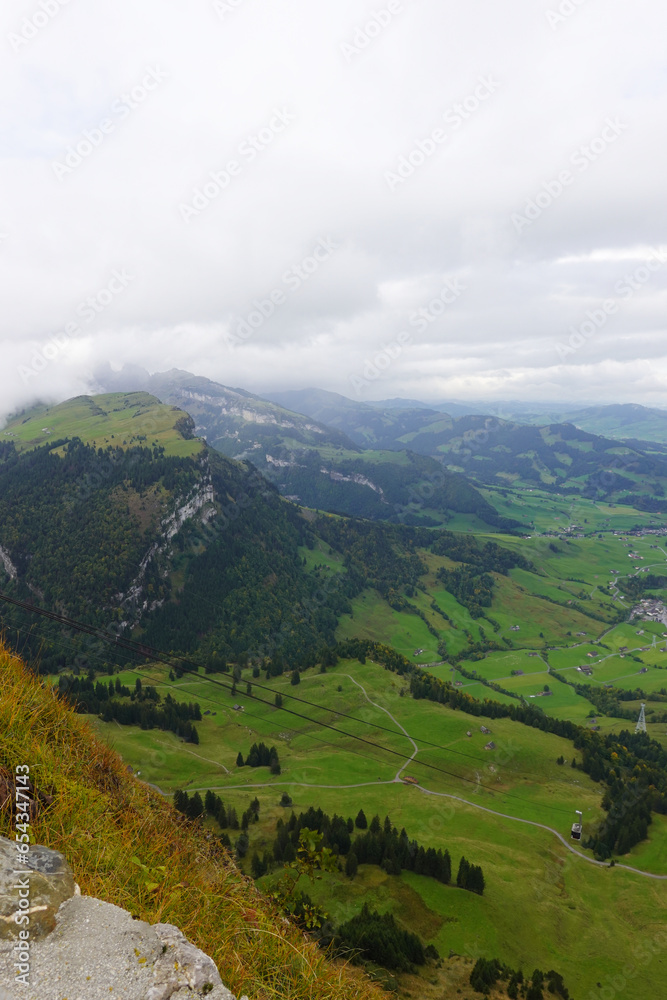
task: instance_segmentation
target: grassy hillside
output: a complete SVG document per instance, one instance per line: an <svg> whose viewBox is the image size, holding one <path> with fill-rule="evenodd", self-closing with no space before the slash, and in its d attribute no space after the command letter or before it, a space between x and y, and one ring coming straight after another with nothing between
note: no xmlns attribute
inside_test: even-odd
<svg viewBox="0 0 667 1000"><path fill-rule="evenodd" d="M457 418L435 409L370 405L318 390L279 394L278 399L345 432L356 444L364 448L405 449L443 461L446 467L480 483L549 489L553 493L566 491L623 502L623 497L653 512L661 509L660 501L667 486L667 465L663 456L633 440L624 443L611 432L617 427L625 431L618 437L636 439L644 434L651 439L664 440L654 428L667 426L665 415L638 407L606 407L582 411L581 420L532 414L484 416L490 411L483 406Z"/></svg>
<svg viewBox="0 0 667 1000"><path fill-rule="evenodd" d="M159 402L156 398L144 392L133 392L79 397L57 405L36 407L11 418L0 434L0 440L13 441L18 451L30 450L60 439L78 437L86 444L99 448L115 447L126 448L140 445L163 448L167 456L190 457L199 454L205 445L192 435L192 423L182 410Z"/></svg>
<svg viewBox="0 0 667 1000"><path fill-rule="evenodd" d="M378 433L363 437L362 448L344 432L310 415L301 414L241 389L234 389L178 369L146 377L139 383L162 400L187 412L194 421L196 433L206 439L209 445L231 459L252 461L285 497L295 498L303 505L349 515L381 520L438 525L446 522L454 514L478 517L483 528L500 523L495 510L465 478L449 471L431 457L407 452L408 444L393 445L398 429L388 436L389 446L377 445ZM362 403L368 422L383 425L383 418ZM105 374L102 381L115 386L124 376ZM136 385L136 373L128 373L128 384ZM403 422L401 433L413 425ZM425 497L430 511L423 510Z"/></svg>
<svg viewBox="0 0 667 1000"><path fill-rule="evenodd" d="M372 1000L381 996L377 988L356 970L333 964L292 925L287 924L239 871L229 854L191 822L182 820L161 798L132 776L116 753L94 736L87 724L36 682L19 661L0 649L0 779L10 780L16 766L27 764L35 787L53 796L53 804L40 810L31 825L32 841L65 853L83 893L122 906L146 922L172 922L217 963L224 983L237 995L246 994L259 1000L288 997L297 1000ZM6 805L0 808L0 834L13 837L11 815Z"/></svg>
<svg viewBox="0 0 667 1000"><path fill-rule="evenodd" d="M401 693L406 681L374 664L349 660L323 674L306 672L295 692L310 705L289 700L295 690L286 676L269 681L270 693L257 687L248 671L235 695L200 676L170 682L160 667L141 675L163 692L198 700L207 711L201 724L201 745L184 754L178 741L169 734L133 730L95 721L95 726L147 780L159 784L167 796L178 786L191 791L213 789L241 815L256 794L261 804L259 823L250 826L250 854L272 848L278 818L289 819L290 810L279 805L282 792L290 794L296 814L312 805L344 817L379 813L427 847L449 849L456 866L461 855L483 866L487 887L482 898L407 872L398 877L365 865L354 880L330 875L307 891L339 922L350 917L365 900L396 917L436 946L446 962L416 987L418 995L449 996L446 985L462 986L458 957L496 956L514 967L558 969L576 998L623 973L631 961L636 940L652 941L667 917L663 884L620 869L599 868L573 855L548 831L513 821L508 816L545 824L567 835L575 807L583 810L586 831L601 818L601 788L579 769L569 767L574 749L569 741L508 720L479 720L428 702L416 702ZM667 873L667 825L657 816L649 838L622 861L660 873ZM258 740L277 746L283 773L273 777L266 768L236 767L236 755ZM643 1000L655 979L656 965L642 969L623 995L626 1000ZM312 720L296 717L273 706L273 691L282 694L283 704ZM409 756L414 748L399 723L420 748L412 764L388 751ZM412 788L395 777L404 768L421 786ZM246 680L267 705L245 694ZM344 730L348 736L318 727L320 721ZM480 733L479 721L486 721L492 736ZM136 675L128 672L120 678L131 686ZM496 743L493 751L483 750L490 738ZM357 735L378 746L360 744ZM562 754L568 766L556 764Z"/></svg>

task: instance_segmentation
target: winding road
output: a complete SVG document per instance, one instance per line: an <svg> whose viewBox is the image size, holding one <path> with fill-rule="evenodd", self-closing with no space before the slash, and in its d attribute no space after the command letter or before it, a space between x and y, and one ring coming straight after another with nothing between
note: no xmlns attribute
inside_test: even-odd
<svg viewBox="0 0 667 1000"><path fill-rule="evenodd" d="M402 773L415 758L419 751L418 745L412 737L387 709L371 700L364 687L349 674L345 674L363 693L367 701L376 708L385 713L411 743L413 747L413 753L397 773L393 779L385 781L375 781L344 785L311 784L300 782L270 782L259 785L255 784L226 785L212 790L218 792L228 790L252 789L273 787L277 788L296 787L329 790L342 790L405 783L401 777ZM554 835L568 851L587 862L601 868L610 868L610 863L596 860L576 849L571 843L556 830L544 824L503 813L470 801L462 797L450 793L438 792L426 788L421 785L409 785L425 795L454 800L472 808L480 810L503 819L544 830ZM644 871L631 866L617 862L613 866L653 880L667 880L667 875L660 875ZM201 788L189 790L203 792L208 789Z"/></svg>

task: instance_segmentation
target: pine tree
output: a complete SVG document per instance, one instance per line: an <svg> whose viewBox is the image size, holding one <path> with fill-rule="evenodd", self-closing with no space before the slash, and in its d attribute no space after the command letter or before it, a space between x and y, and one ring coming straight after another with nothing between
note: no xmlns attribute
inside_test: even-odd
<svg viewBox="0 0 667 1000"><path fill-rule="evenodd" d="M208 816L215 816L216 810L216 796L211 790L207 790L204 800L204 808Z"/></svg>
<svg viewBox="0 0 667 1000"><path fill-rule="evenodd" d="M368 825L367 819L364 813L363 809L360 809L358 814L355 820L355 824L358 829L367 829Z"/></svg>
<svg viewBox="0 0 667 1000"><path fill-rule="evenodd" d="M462 856L459 867L456 882L458 887L465 888L466 887L470 866L465 857Z"/></svg>
<svg viewBox="0 0 667 1000"><path fill-rule="evenodd" d="M277 693L276 693L274 701L275 707L280 708L282 707L283 702L281 694Z"/></svg>
<svg viewBox="0 0 667 1000"><path fill-rule="evenodd" d="M258 879L267 873L268 867L265 861L261 860L257 852L254 852L251 859L251 874L254 879Z"/></svg>
<svg viewBox="0 0 667 1000"><path fill-rule="evenodd" d="M353 878L356 876L358 868L358 863L356 855L352 850L347 855L345 867L345 873L348 877Z"/></svg>
<svg viewBox="0 0 667 1000"><path fill-rule="evenodd" d="M236 766L239 767L243 767L244 765L244 760L241 751L239 751L237 757L236 762Z"/></svg>
<svg viewBox="0 0 667 1000"><path fill-rule="evenodd" d="M175 809L183 814L188 814L189 797L187 791L177 790L174 793L173 802Z"/></svg>
<svg viewBox="0 0 667 1000"><path fill-rule="evenodd" d="M195 792L193 797L190 799L188 807L188 813L189 817L194 819L200 817L204 811L204 806L199 792Z"/></svg>
<svg viewBox="0 0 667 1000"><path fill-rule="evenodd" d="M300 684L300 674L298 669L294 669L291 675L290 683L293 687Z"/></svg>

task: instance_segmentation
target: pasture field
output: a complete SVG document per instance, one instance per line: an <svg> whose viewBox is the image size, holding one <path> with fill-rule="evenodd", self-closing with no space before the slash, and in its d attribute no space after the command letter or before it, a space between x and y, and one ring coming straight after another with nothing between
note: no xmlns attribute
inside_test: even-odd
<svg viewBox="0 0 667 1000"><path fill-rule="evenodd" d="M136 729L95 720L95 724L130 763L140 768L142 777L168 793L178 787L223 789L240 784L256 786L270 782L332 786L340 799L339 785L392 781L401 770L434 792L476 797L479 802L515 816L566 828L575 798L589 823L600 819L600 790L584 773L556 765L559 755L572 759L572 745L566 740L505 719L489 721L475 718L427 701L417 701L406 695L407 681L375 664L343 661L325 674L306 672L295 691L286 675L261 684L268 690L252 689L261 702L244 694L246 680L239 683L236 695L231 695L228 676L214 675L225 683L211 683L203 674L165 683L163 668L142 671L143 683L154 683L162 695L170 691L180 701L198 701L203 711L216 711L197 724L201 742L197 747L182 743L174 734ZM283 769L279 779L273 779L265 768L237 768L235 762L239 749L245 755L257 739L276 746ZM421 748L412 762L414 745L386 712L390 713ZM138 673L131 671L118 675L124 684L133 685ZM283 696L283 711L273 705L275 691ZM493 751L483 750L490 738L496 744ZM492 736L479 730L485 723ZM243 706L243 711L234 711L235 703Z"/></svg>
<svg viewBox="0 0 667 1000"><path fill-rule="evenodd" d="M67 402L49 407L38 406L11 420L0 434L0 439L13 441L19 451L29 450L59 439L78 437L85 443L97 448L101 447L162 446L168 456L190 457L199 453L205 445L198 439L185 439L175 427L176 423L187 416L183 411L160 402L147 392L113 393L93 397L81 396Z"/></svg>
<svg viewBox="0 0 667 1000"><path fill-rule="evenodd" d="M351 615L342 615L337 632L337 639L342 640L355 637L371 639L391 646L396 650L417 664L434 662L439 659L437 648L439 640L430 634L424 622L418 615L403 611L395 611L376 591L368 589L351 601L353 610ZM424 649L423 653L413 656L416 649ZM461 640L461 647L465 647L466 641L464 635ZM443 628L447 629L447 623L440 619Z"/></svg>
<svg viewBox="0 0 667 1000"><path fill-rule="evenodd" d="M362 866L355 880L329 876L304 889L339 921L357 911L362 900L394 913L447 956L451 951L464 956L495 955L515 966L537 965L561 970L575 997L622 970L629 960L633 935L650 939L667 919L663 885L618 868L596 867L571 854L551 833L494 813L545 823L567 835L575 807L583 810L585 826L601 819L601 789L582 772L569 767L573 748L568 741L507 720L489 720L490 735L479 732L482 720L401 694L406 681L369 662L344 661L324 674L307 671L295 691L287 676L271 680L264 705L243 694L247 674L232 697L227 676L215 675L213 684L202 675L169 682L162 667L148 670L161 693L171 692L180 700L199 700L203 710L216 711L199 722L200 745L183 745L173 734L93 723L145 779L169 794L177 787L215 791L241 815L254 795L260 800L260 823L250 826L251 851L271 848L277 817L290 815L278 802L286 790L297 813L312 805L353 818L360 809L390 820L424 845L449 849L455 868L461 855L484 868L487 888L482 898L410 873L391 878L377 868ZM624 859L659 873L667 872L667 823L659 821L651 827L651 838ZM236 753L260 739L278 748L283 773L273 777L266 768L236 768ZM421 748L404 772L418 779L419 788L393 780L406 761L387 750L410 756L415 748L386 713L390 712ZM629 1000L643 999L656 971L646 968L623 996ZM285 705L308 719L274 708L272 692L280 691ZM137 672L120 674L121 681L132 686ZM315 722L326 722L351 736L320 728ZM597 958L590 955L590 941L598 939ZM496 745L494 752L482 749L490 738ZM292 694L312 704L289 701ZM355 734L378 745L361 744ZM562 753L568 765L555 764ZM354 717L341 719L332 709Z"/></svg>
<svg viewBox="0 0 667 1000"><path fill-rule="evenodd" d="M487 500L504 516L526 522L527 526L538 532L562 532L571 524L579 525L583 534L617 531L627 531L639 526L650 527L666 523L666 519L657 515L639 511L632 507L619 504L610 504L577 496L557 496L539 489L515 486L508 490L485 486L478 484L478 488Z"/></svg>

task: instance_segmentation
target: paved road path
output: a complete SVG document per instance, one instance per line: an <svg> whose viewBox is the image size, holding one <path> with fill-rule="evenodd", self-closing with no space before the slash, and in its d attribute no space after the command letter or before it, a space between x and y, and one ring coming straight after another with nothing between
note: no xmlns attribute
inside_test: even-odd
<svg viewBox="0 0 667 1000"><path fill-rule="evenodd" d="M230 785L211 790L218 791L274 787L278 788L292 786L317 789L334 790L338 789L342 790L375 786L382 786L397 783L403 784L401 774L414 759L419 751L417 744L407 731L389 711L371 700L363 686L348 674L347 676L363 693L369 703L384 712L404 734L414 747L412 755L400 769L392 780L367 782L344 785L311 784L300 782L270 782L262 785L254 784ZM609 867L608 862L597 861L578 850L556 830L544 824L503 813L475 803L453 794L433 791L420 785L414 785L422 794L431 796L451 799L471 807L510 821L532 826L546 831L554 835L569 851L587 862L600 867ZM616 862L615 866L654 880L667 880L667 875L658 875ZM190 789L190 790L203 792L208 789Z"/></svg>
<svg viewBox="0 0 667 1000"><path fill-rule="evenodd" d="M405 764L400 768L395 777L394 781L400 780L402 773L414 759L419 751L417 744L407 731L395 718L387 709L379 705L371 700L363 686L349 674L346 675L356 686L360 688L369 703L385 713L391 720L403 733L411 743L414 749L412 755L407 759Z"/></svg>
<svg viewBox="0 0 667 1000"><path fill-rule="evenodd" d="M503 813L475 803L453 794L433 791L422 786L409 785L426 795L451 799L468 806L510 821L532 826L546 831L554 835L569 851L585 861L599 867L608 868L610 863L591 858L577 849L556 830L544 824ZM400 777L385 781L375 781L343 785L312 784L301 782L271 782L263 784L246 784L222 786L212 791L223 792L227 790L233 790L266 788L273 787L277 788L298 787L329 790L343 790L404 783ZM654 880L667 880L667 875L659 875L645 871L617 862L614 866ZM201 788L189 790L203 792L208 789Z"/></svg>

